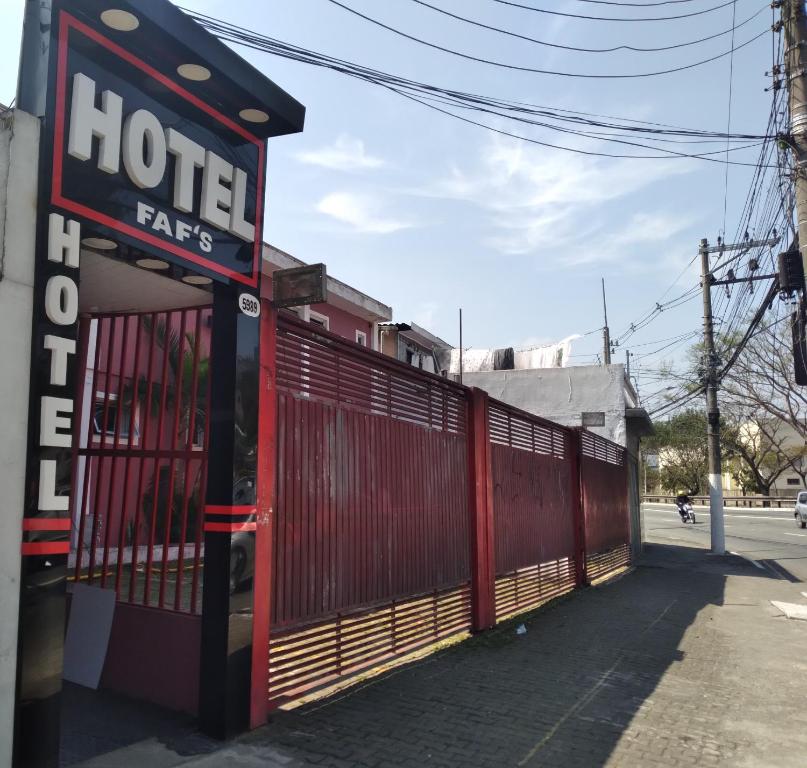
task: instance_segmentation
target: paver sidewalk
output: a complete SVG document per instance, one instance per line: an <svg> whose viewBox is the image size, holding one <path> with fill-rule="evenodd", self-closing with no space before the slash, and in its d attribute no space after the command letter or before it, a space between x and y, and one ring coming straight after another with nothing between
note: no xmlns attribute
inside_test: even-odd
<svg viewBox="0 0 807 768"><path fill-rule="evenodd" d="M540 611L335 696L292 711L276 713L268 726L221 747L208 742L181 754L160 741L141 743L85 763L86 768L194 766L413 766L673 766L804 766L807 762L807 726L804 694L807 678L807 622L788 621L768 602L772 599L806 603L802 585L779 579L734 556L712 557L704 549L651 543L636 569L615 582L581 591ZM516 636L515 626L523 620L528 633Z"/></svg>

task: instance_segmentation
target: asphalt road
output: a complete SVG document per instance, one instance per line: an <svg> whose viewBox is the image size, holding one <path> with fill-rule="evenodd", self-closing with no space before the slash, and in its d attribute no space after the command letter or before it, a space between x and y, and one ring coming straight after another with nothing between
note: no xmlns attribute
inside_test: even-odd
<svg viewBox="0 0 807 768"><path fill-rule="evenodd" d="M807 531L796 526L791 508L771 509L737 509L727 508L724 513L725 521L726 549L753 560L758 566L766 569L785 579L807 582ZM683 524L674 505L652 504L642 504L645 538L652 541L661 540L671 540L683 543L697 543L708 546L711 534L710 518L708 509L695 506L696 524Z"/></svg>

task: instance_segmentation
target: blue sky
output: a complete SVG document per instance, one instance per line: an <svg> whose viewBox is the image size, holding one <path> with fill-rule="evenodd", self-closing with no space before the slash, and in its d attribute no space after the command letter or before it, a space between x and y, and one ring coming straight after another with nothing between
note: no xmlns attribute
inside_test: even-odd
<svg viewBox="0 0 807 768"><path fill-rule="evenodd" d="M635 160L592 158L525 144L455 121L378 88L323 70L243 49L240 53L307 106L306 130L300 135L273 140L269 146L266 240L305 260L326 262L330 273L394 307L396 320L421 323L452 343L457 343L457 307L464 308L466 346L525 345L587 332L602 326L600 277L606 278L612 334L616 336L654 304L694 255L701 237L717 238L723 222L724 166L695 160ZM183 0L188 7L284 40L403 76L458 89L551 106L721 131L726 129L729 58L676 74L629 80L584 80L497 69L422 47L372 26L325 0ZM459 23L410 0L344 0L345 4L425 39L476 55L531 67L581 72L639 72L670 68L721 53L730 47L730 35L672 52L581 54L546 48ZM433 5L525 35L585 47L671 44L731 28L732 6L689 19L652 23L620 23L551 17L487 0L431 0ZM768 114L772 35L766 35L735 53L732 130L763 134ZM3 0L3 24L0 30L0 102L9 103L15 88L22 0ZM670 15L717 6L720 0L699 0L644 10L575 1L522 0L536 7L593 15ZM631 339L637 345L700 328L700 303L697 299L664 313ZM730 168L727 231L733 233L750 179L751 168ZM770 26L768 9L736 32L739 44ZM534 137L589 149L608 146L536 131ZM760 0L736 0L737 21L742 21L766 5ZM594 354L601 345L596 333L574 343L576 355ZM695 264L666 298L676 295L698 282ZM734 159L755 162L757 150L730 153Z"/></svg>

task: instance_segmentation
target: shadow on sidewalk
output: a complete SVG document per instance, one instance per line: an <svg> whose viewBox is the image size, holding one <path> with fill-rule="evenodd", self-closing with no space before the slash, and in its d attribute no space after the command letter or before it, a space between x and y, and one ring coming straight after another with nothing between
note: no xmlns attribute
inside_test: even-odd
<svg viewBox="0 0 807 768"><path fill-rule="evenodd" d="M250 749L265 745L284 750L290 758L336 766L603 766L639 711L646 715L654 708L653 695L661 678L685 656L680 649L682 637L704 608L723 605L725 579L732 575L770 579L776 577L735 556L714 557L695 547L650 544L633 572L611 583L584 590L438 654L297 710L276 713L268 726L241 739ZM692 709L692 688L681 685L679 706L683 712ZM659 731L663 730L669 710L649 713L658 717ZM528 633L517 636L514 629L523 622ZM696 741L698 725L694 722L692 739Z"/></svg>

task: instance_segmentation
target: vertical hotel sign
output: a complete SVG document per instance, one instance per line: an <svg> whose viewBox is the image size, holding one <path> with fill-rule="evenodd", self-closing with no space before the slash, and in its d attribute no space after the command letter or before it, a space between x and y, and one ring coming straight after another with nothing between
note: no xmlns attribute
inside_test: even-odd
<svg viewBox="0 0 807 768"><path fill-rule="evenodd" d="M133 262L148 256L168 264L162 274L178 279L191 275L203 276L240 294L241 303L257 302L259 293L265 142L201 98L199 85L191 92L175 79L176 65L161 58L172 56L163 39L139 39L136 55L122 46L123 35L111 40L99 22L98 3L53 1L45 120L41 139L26 492L22 537L23 562L18 689L19 702L16 751L52 750L53 744L37 744L35 710L60 691L62 670L61 653L64 624L64 572L70 548L71 491L76 469L72 464L76 382L81 247L85 238L102 238L116 242L115 258ZM131 305L137 307L139 296L131 295Z"/></svg>

